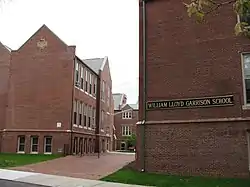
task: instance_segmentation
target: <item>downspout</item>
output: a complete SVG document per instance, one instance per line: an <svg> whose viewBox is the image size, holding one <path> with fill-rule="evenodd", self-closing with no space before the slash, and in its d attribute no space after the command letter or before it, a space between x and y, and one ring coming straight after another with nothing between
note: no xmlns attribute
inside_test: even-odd
<svg viewBox="0 0 250 187"><path fill-rule="evenodd" d="M143 27L142 25L143 33L143 117L143 121L141 125L142 126L142 130L141 135L142 133L142 140L141 138L142 143L141 160L142 161L141 166L142 166L141 171L144 172L145 170L145 127L147 118L146 111L147 103L146 105L147 99L147 78L147 66L146 68L147 62L147 35L146 31L147 27L146 12L146 4L147 0L142 0L142 11Z"/></svg>
<svg viewBox="0 0 250 187"><path fill-rule="evenodd" d="M71 113L70 118L71 122L70 125L71 123L70 132L70 153L72 156L73 152L73 114L74 116L73 111L74 113L73 109L74 105L73 107L74 103L74 98L75 82L75 70L76 58L74 58L73 63L74 63L73 66L73 81L72 90L72 94L71 109Z"/></svg>

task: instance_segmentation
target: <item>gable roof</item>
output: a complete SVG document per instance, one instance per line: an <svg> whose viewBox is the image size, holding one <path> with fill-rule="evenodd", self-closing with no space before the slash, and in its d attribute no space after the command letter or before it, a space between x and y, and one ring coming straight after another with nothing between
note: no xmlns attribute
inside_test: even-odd
<svg viewBox="0 0 250 187"><path fill-rule="evenodd" d="M23 45L24 47L30 40L32 38L38 33L42 30L44 29L49 31L53 36L54 34L54 38L55 37L66 46L68 46L63 40L50 29L49 29L47 25L43 24L35 33L34 31L34 34L29 37L17 50L18 52L22 47L23 49Z"/></svg>
<svg viewBox="0 0 250 187"><path fill-rule="evenodd" d="M121 109L123 110L129 108L133 109L134 110L138 110L138 105L136 104L125 104Z"/></svg>
<svg viewBox="0 0 250 187"><path fill-rule="evenodd" d="M108 57L103 57L105 58L97 58L87 59L81 60L86 64L94 71L98 74L99 74L99 70L103 70L103 69L105 65L108 61Z"/></svg>
<svg viewBox="0 0 250 187"><path fill-rule="evenodd" d="M113 93L115 94L111 94L113 95L114 103L114 110L120 110L120 106L122 105L123 96L124 98L125 94L119 93Z"/></svg>

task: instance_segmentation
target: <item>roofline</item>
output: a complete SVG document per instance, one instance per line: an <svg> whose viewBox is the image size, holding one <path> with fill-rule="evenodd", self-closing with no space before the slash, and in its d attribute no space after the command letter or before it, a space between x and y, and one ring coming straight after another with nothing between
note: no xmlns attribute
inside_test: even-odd
<svg viewBox="0 0 250 187"><path fill-rule="evenodd" d="M102 72L105 66L106 62L108 62L108 56L105 56L101 67L100 69Z"/></svg>
<svg viewBox="0 0 250 187"><path fill-rule="evenodd" d="M99 76L99 74L97 73L85 63L84 62L84 61L79 58L79 57L75 55L75 56L77 59L78 60L89 69L93 72L91 73L93 73L97 76Z"/></svg>
<svg viewBox="0 0 250 187"><path fill-rule="evenodd" d="M68 45L57 35L45 24L44 24L37 30L35 31L37 32L33 32L35 33L31 35L18 49L14 50L15 51L19 51L22 47L26 45L29 40L33 37L44 27L45 27L52 33L65 45L69 47L69 45Z"/></svg>

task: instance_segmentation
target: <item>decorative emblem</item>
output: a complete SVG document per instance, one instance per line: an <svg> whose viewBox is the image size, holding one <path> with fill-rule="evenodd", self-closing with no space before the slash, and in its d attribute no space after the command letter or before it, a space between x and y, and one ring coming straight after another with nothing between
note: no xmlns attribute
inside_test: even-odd
<svg viewBox="0 0 250 187"><path fill-rule="evenodd" d="M43 38L41 38L37 43L37 47L42 50L47 47L47 41Z"/></svg>

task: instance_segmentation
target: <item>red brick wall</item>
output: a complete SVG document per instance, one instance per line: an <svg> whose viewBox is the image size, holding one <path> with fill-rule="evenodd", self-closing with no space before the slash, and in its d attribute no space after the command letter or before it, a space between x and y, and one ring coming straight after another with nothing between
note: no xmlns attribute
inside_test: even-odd
<svg viewBox="0 0 250 187"><path fill-rule="evenodd" d="M0 80L0 130L4 129L5 127L6 108L7 104L7 96L8 90L9 74L10 56L10 52L0 43Z"/></svg>
<svg viewBox="0 0 250 187"><path fill-rule="evenodd" d="M118 114L114 116L114 122L116 130L115 132L117 139L117 149L119 150L121 149L120 144L121 142L126 140L126 137L122 136L122 126L130 126L132 129L132 133L136 133L136 124L138 121L138 110L133 110L132 115L132 119L122 119L122 113ZM122 111L120 110L116 111L115 112L115 113L120 112Z"/></svg>
<svg viewBox="0 0 250 187"><path fill-rule="evenodd" d="M147 121L176 120L191 120L200 119L245 117L249 116L249 111L242 110L243 101L242 70L240 52L246 52L250 51L249 40L244 38L236 37L233 30L237 19L233 11L231 6L220 9L220 13L212 14L206 18L205 23L199 25L192 19L187 16L186 9L181 1L168 0L170 1L154 1L147 3L147 79L147 100L181 99L186 98L234 94L235 106L192 109L159 110L147 112ZM247 124L240 122L237 123L229 122L227 123L190 124L154 125L146 125L146 139L145 150L146 155L145 159L147 171L191 174L220 175L222 173L226 176L246 176L248 173L248 161L247 157L246 132ZM139 81L140 109L139 116L142 121L143 102L142 98L143 90L143 76L142 72L143 68L142 45L142 9L140 8L140 52ZM140 156L142 144L139 130L137 135L138 143L138 167L141 168L141 160ZM228 135L225 132L229 128L238 133ZM219 151L218 147L225 144L223 148L224 152ZM237 143L238 150L234 147ZM217 133L212 129L218 129ZM214 146L210 147L212 143L213 141ZM210 162L217 162L213 164Z"/></svg>
<svg viewBox="0 0 250 187"><path fill-rule="evenodd" d="M52 148L53 154L63 154L64 148L64 144L69 144L70 140L70 133L62 132L31 132L27 131L25 132L4 132L3 135L3 141L2 148L3 152L9 153L13 153L17 152L18 140L18 136L20 135L25 136L25 151L26 153L30 153L31 149L31 136L37 136L39 137L38 144L38 153L43 154L44 152L44 137L47 136L51 136L53 137L52 142ZM59 150L60 148L62 152L58 152Z"/></svg>
<svg viewBox="0 0 250 187"><path fill-rule="evenodd" d="M8 103L7 123L6 128L9 129L56 129L56 122L61 122L63 126L59 129L69 130L71 123L70 119L72 103L73 70L75 47L69 47L56 37L47 27L43 27L18 50L12 53L10 72L10 85ZM47 40L48 46L42 51L37 48L37 41L44 37Z"/></svg>
<svg viewBox="0 0 250 187"><path fill-rule="evenodd" d="M104 132L99 131L101 135L106 135L107 131L107 129L109 129L108 131L111 136L112 136L112 130L113 126L112 121L113 116L112 115L113 111L112 110L112 102L111 104L112 96L112 81L110 72L109 63L106 63L103 69L100 74L101 86L101 91L102 89L102 81L105 81L105 101L104 103L101 99L101 110L99 111L103 110L105 115L103 123L101 121L101 124L100 128L104 128ZM106 138L106 140L109 139L110 144L109 146L111 149L112 145L111 138ZM110 96L108 101L108 93L107 84L110 90ZM101 119L101 113L100 115L100 121ZM109 102L109 104L106 103ZM106 143L105 144L106 146Z"/></svg>

